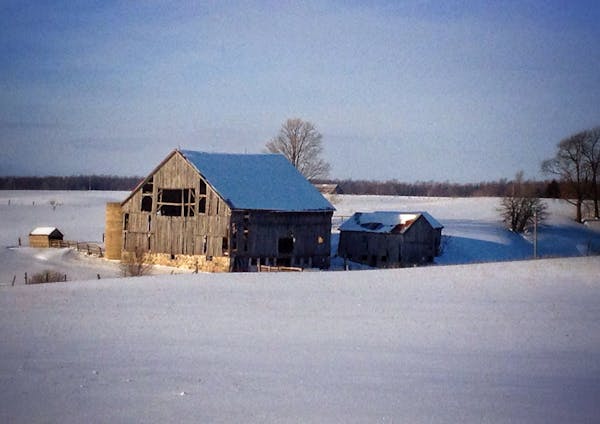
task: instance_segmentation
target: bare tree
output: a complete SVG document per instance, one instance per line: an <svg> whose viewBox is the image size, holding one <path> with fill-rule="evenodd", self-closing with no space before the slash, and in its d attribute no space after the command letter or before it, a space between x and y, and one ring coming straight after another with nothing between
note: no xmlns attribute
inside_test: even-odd
<svg viewBox="0 0 600 424"><path fill-rule="evenodd" d="M323 151L322 144L322 136L317 130L313 124L298 118L288 119L282 126L277 136L266 144L267 150L273 153L279 153L284 155L307 179L312 180L327 177L330 168L329 164L320 157Z"/></svg>
<svg viewBox="0 0 600 424"><path fill-rule="evenodd" d="M570 193L563 197L569 202L576 206L576 218L577 222L581 222L582 218L582 206L586 196L589 184L591 172L589 166L586 165L586 159L584 154L586 141L588 134L584 131L573 135L559 142L557 146L558 150L554 158L546 160L542 163L542 171L548 174L553 174L559 176L569 189ZM571 199L571 195L575 198Z"/></svg>
<svg viewBox="0 0 600 424"><path fill-rule="evenodd" d="M594 203L594 218L600 218L600 207L599 203L600 192L598 179L600 178L600 127L596 127L591 130L585 131L586 136L584 141L583 150L584 163L588 170L591 182L590 193Z"/></svg>
<svg viewBox="0 0 600 424"><path fill-rule="evenodd" d="M512 232L522 233L530 226L544 221L547 216L547 205L526 188L523 178L523 172L519 171L516 176L511 188L511 194L503 198L500 205L499 211L503 220Z"/></svg>

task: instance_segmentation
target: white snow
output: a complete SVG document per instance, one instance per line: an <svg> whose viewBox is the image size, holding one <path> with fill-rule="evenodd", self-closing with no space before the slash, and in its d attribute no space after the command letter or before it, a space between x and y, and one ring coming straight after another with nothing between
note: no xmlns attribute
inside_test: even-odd
<svg viewBox="0 0 600 424"><path fill-rule="evenodd" d="M29 235L50 235L58 228L54 227L37 227L31 231Z"/></svg>
<svg viewBox="0 0 600 424"><path fill-rule="evenodd" d="M30 286L0 284L0 416L0 422L341 422L390 422L435 423L477 422L576 423L595 422L600 414L600 256L387 270L287 273L157 275L137 278L78 281ZM104 202L123 198L127 193L0 192L0 283L16 269L51 264L62 267L88 267L93 273L100 264L112 266L112 262L81 256L67 249L16 248L16 240L38 224L64 228L65 238L99 241L104 223ZM337 213L350 216L356 210L427 210L440 221L449 237L440 263L530 258L531 240L503 230L495 210L497 199L441 199L340 196ZM540 251L580 255L597 233L569 220L571 209L558 202L550 202L551 219L540 231ZM54 212L45 200L57 196L62 204Z"/></svg>
<svg viewBox="0 0 600 424"><path fill-rule="evenodd" d="M399 225L403 226L411 221L415 221L418 217L423 216L433 228L442 228L444 227L427 212L376 211L377 212L358 212L340 225L339 229L343 231L373 232L376 233L388 233L392 231ZM403 231L408 230L407 226Z"/></svg>

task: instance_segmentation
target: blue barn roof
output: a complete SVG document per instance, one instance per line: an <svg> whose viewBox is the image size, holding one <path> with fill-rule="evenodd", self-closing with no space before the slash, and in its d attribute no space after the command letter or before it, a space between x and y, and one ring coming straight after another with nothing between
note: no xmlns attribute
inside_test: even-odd
<svg viewBox="0 0 600 424"><path fill-rule="evenodd" d="M282 211L287 212L314 211L333 211L334 207L320 193L284 156L277 154L235 154L213 153L185 150L179 150L183 157L193 166L233 209Z"/></svg>

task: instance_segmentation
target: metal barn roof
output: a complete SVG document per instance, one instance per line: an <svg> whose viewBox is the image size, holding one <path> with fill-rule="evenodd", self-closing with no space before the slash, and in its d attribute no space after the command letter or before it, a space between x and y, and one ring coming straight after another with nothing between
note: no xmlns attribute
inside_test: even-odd
<svg viewBox="0 0 600 424"><path fill-rule="evenodd" d="M292 212L299 211L331 211L335 209L322 195L284 156L277 154L235 154L213 153L185 150L179 150L184 158L197 169L200 173L228 203L232 209L263 210Z"/></svg>
<svg viewBox="0 0 600 424"><path fill-rule="evenodd" d="M358 211L338 228L342 231L350 231L380 233L392 233L398 226L401 232L405 232L410 226L414 222L421 216L435 229L440 229L444 227L434 218L428 213L423 211L415 212L381 211L364 213Z"/></svg>

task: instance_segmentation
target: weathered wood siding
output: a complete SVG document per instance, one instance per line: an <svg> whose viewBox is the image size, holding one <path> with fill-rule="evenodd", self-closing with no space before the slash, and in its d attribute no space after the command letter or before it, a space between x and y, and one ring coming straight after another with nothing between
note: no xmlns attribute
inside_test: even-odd
<svg viewBox="0 0 600 424"><path fill-rule="evenodd" d="M403 233L377 233L369 232L341 231L338 249L338 255L353 261L380 268L406 266L431 262L438 253L441 237L441 229L434 229L422 215Z"/></svg>
<svg viewBox="0 0 600 424"><path fill-rule="evenodd" d="M418 264L432 262L434 257L438 254L439 245L441 236L441 230L437 230L432 228L425 218L421 215L407 230L403 235L402 246L402 264ZM436 236L440 233L440 237Z"/></svg>
<svg viewBox="0 0 600 424"><path fill-rule="evenodd" d="M151 175L123 205L123 250L129 252L139 251L156 253L215 256L228 256L228 249L222 249L229 243L222 240L229 236L229 217L231 213L227 205L209 185L203 180L195 169L178 154L175 154ZM193 190L193 215L182 207L180 216L166 216L159 211L160 190L181 190L183 189ZM145 196L152 198L150 210L142 210L142 200Z"/></svg>
<svg viewBox="0 0 600 424"><path fill-rule="evenodd" d="M49 248L50 246L50 239L48 235L29 235L29 245L30 247L41 248Z"/></svg>
<svg viewBox="0 0 600 424"><path fill-rule="evenodd" d="M232 216L232 253L237 259L237 263L243 270L246 265L256 265L259 260L261 264L328 268L330 260L331 212L316 213L312 212L303 212L235 211ZM282 239L294 239L286 249L282 249Z"/></svg>

